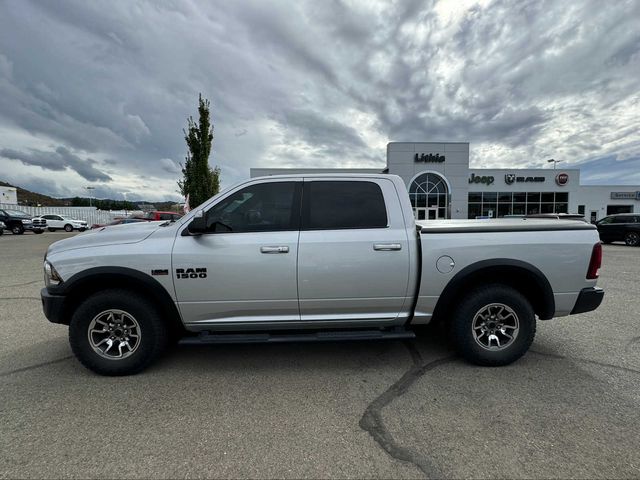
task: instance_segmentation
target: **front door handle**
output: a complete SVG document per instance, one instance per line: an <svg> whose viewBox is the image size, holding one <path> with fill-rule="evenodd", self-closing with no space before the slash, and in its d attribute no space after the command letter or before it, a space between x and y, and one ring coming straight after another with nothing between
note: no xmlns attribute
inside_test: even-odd
<svg viewBox="0 0 640 480"><path fill-rule="evenodd" d="M373 249L377 251L394 251L401 250L402 247L400 243L387 243L381 244L383 243L379 244L375 244L373 245Z"/></svg>
<svg viewBox="0 0 640 480"><path fill-rule="evenodd" d="M268 254L273 254L288 253L289 251L289 247L287 246L262 246L260 249L261 253Z"/></svg>

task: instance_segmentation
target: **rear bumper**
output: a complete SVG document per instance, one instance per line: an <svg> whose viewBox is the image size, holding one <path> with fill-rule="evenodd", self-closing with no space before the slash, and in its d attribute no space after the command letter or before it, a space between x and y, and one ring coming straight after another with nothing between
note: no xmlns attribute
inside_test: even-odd
<svg viewBox="0 0 640 480"><path fill-rule="evenodd" d="M61 295L53 295L48 292L46 288L41 289L41 297L44 314L49 321L53 323L64 324L68 324L68 320L64 316L64 302L66 297Z"/></svg>
<svg viewBox="0 0 640 480"><path fill-rule="evenodd" d="M570 314L577 314L595 310L602 302L604 295L604 290L597 287L591 287L582 289Z"/></svg>

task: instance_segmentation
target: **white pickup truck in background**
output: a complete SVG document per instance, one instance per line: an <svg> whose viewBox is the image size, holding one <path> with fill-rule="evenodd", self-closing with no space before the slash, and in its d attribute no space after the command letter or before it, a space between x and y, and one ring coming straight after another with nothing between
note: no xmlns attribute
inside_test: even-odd
<svg viewBox="0 0 640 480"><path fill-rule="evenodd" d="M436 320L448 322L455 349L470 362L483 365L506 365L524 355L534 339L537 318L542 320L597 309L604 292L595 286L601 261L601 246L596 228L584 222L536 219L434 221L416 224L404 183L395 175L335 174L300 176L277 176L254 179L225 190L176 222L154 222L100 228L50 245L44 263L46 287L42 291L43 308L49 321L68 325L72 350L85 366L104 375L134 374L149 365L173 338L189 344L413 338L413 326Z"/></svg>

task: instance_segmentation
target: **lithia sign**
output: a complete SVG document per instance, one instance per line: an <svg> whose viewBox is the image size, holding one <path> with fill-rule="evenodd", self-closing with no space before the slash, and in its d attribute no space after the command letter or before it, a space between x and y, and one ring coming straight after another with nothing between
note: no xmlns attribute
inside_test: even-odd
<svg viewBox="0 0 640 480"><path fill-rule="evenodd" d="M414 157L414 162L435 163L441 163L445 162L445 155L435 154L416 153Z"/></svg>

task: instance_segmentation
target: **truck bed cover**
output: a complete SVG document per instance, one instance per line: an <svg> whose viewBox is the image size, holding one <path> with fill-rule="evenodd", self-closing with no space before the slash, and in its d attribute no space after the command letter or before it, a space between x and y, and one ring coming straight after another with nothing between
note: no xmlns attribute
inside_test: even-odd
<svg viewBox="0 0 640 480"><path fill-rule="evenodd" d="M483 232L511 232L534 231L555 231L578 230L593 230L597 228L593 225L582 221L571 220L522 218L520 219L493 219L471 220L448 220L426 221L416 221L417 230L422 234L460 233Z"/></svg>

